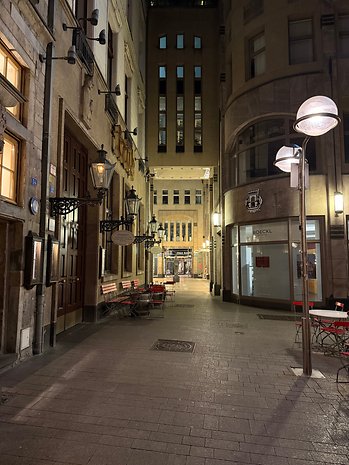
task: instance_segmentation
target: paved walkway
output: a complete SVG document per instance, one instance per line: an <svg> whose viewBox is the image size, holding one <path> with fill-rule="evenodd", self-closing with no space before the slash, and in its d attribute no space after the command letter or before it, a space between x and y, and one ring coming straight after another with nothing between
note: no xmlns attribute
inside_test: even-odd
<svg viewBox="0 0 349 465"><path fill-rule="evenodd" d="M208 281L185 279L177 286L176 301L167 305L164 318L136 320L120 320L110 317L101 323L81 325L58 338L58 346L49 353L36 357L2 374L0 378L2 389L0 412L0 465L217 465L240 464L289 465L349 464L349 385L334 383L339 360L318 354L313 355L313 365L325 375L324 379L296 377L289 367L302 365L302 351L294 342L294 323L290 321L275 321L258 318L257 314L277 314L276 311L257 309L222 302L208 293ZM196 344L193 352L175 352L150 350L157 339L188 341Z"/></svg>

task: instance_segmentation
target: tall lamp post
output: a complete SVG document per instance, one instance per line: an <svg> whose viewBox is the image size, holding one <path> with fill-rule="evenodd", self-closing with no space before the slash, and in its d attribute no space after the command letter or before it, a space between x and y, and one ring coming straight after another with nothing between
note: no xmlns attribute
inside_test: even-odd
<svg viewBox="0 0 349 465"><path fill-rule="evenodd" d="M291 146L283 146L278 152L274 164L283 171L291 173L291 183L294 171L298 174L298 183L300 207L299 220L299 225L301 233L301 261L302 267L301 271L302 281L302 304L303 308L302 323L303 375L312 376L311 341L311 327L309 313L308 278L307 261L306 218L306 205L305 190L309 181L308 176L308 164L306 160L306 147L310 137L323 135L335 127L340 120L336 104L330 98L323 96L315 96L306 100L299 108L297 113L296 120L293 126L296 131L306 136L301 147L293 145Z"/></svg>

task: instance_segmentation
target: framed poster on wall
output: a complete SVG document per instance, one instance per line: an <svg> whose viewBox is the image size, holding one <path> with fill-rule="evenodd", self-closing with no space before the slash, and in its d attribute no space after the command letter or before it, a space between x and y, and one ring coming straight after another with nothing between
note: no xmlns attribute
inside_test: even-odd
<svg viewBox="0 0 349 465"><path fill-rule="evenodd" d="M30 231L25 238L25 260L24 281L24 285L26 289L31 289L36 285L42 283L43 277L42 262L43 264L43 255L44 239L40 237L36 234Z"/></svg>
<svg viewBox="0 0 349 465"><path fill-rule="evenodd" d="M51 286L53 282L58 282L59 278L59 263L60 253L59 255L60 242L56 239L55 239L50 235L48 236L47 253L47 258L46 281L46 286Z"/></svg>

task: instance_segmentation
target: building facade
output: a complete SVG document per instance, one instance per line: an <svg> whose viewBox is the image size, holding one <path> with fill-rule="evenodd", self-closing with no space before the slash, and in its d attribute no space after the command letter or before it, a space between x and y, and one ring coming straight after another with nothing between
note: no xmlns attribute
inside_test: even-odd
<svg viewBox="0 0 349 465"><path fill-rule="evenodd" d="M202 2L150 1L149 6L147 28L147 104L146 109L147 155L152 176L151 187L152 208L154 213L165 229L163 244L165 251L154 258L153 276L187 276L211 278L210 249L212 245L212 234L210 217L217 179L214 175L218 163L219 151L219 41L219 25L218 4L214 1Z"/></svg>
<svg viewBox="0 0 349 465"><path fill-rule="evenodd" d="M222 148L223 238L222 250L223 262L223 299L261 306L289 307L293 300L302 300L298 189L290 188L290 178L273 165L277 151L284 145L295 144L302 146L305 136L292 129L297 110L303 101L313 96L324 95L336 101L342 123L324 136L310 138L306 151L310 174L310 184L306 194L309 299L319 306L328 305L333 298L346 298L348 294L348 146L347 141L348 119L349 11L347 2L301 1L260 1L239 2L222 1L222 10L225 32L225 83L221 85L223 140ZM333 196L337 191L344 194L344 212L335 213Z"/></svg>
<svg viewBox="0 0 349 465"><path fill-rule="evenodd" d="M0 36L0 167L1 173L0 214L1 254L0 354L21 358L42 352L48 346L55 344L56 335L83 321L96 321L101 317L103 304L101 282L115 282L119 290L123 279L136 279L143 283L145 279L145 255L143 246L134 244L123 246L112 238L115 230L103 229L100 222L127 218L123 200L132 187L142 200L138 216L129 228L136 235L149 220L147 193L149 189L145 156L145 66L146 8L145 2L75 0L65 1L5 1L1 3ZM100 200L93 186L89 166L103 155L113 167L113 177L107 194Z"/></svg>

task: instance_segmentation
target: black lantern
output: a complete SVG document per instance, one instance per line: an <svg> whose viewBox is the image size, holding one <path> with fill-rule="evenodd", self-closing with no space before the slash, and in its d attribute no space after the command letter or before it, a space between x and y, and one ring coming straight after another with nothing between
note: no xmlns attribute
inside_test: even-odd
<svg viewBox="0 0 349 465"><path fill-rule="evenodd" d="M135 190L132 185L132 188L128 191L124 200L125 201L126 219L122 215L120 219L102 220L100 223L100 232L104 232L111 231L118 227L122 225L129 226L133 224L135 218L138 214L140 202L141 198L138 197Z"/></svg>
<svg viewBox="0 0 349 465"><path fill-rule="evenodd" d="M127 216L133 216L131 217L137 216L139 209L140 202L141 198L138 197L135 190L132 185L132 187L127 193L125 199L125 204L126 212Z"/></svg>
<svg viewBox="0 0 349 465"><path fill-rule="evenodd" d="M149 221L149 225L150 233L153 235L155 235L157 231L157 221L155 217L155 215L153 215L151 220Z"/></svg>
<svg viewBox="0 0 349 465"><path fill-rule="evenodd" d="M51 205L51 213L53 216L58 215L65 215L73 211L77 208L83 205L95 206L96 205L101 205L103 199L109 187L114 171L115 164L111 164L106 158L107 153L104 149L102 145L100 150L97 151L99 157L98 161L90 164L90 172L94 188L98 190L97 198L92 198L88 197L84 198L75 198L63 197L49 198Z"/></svg>

